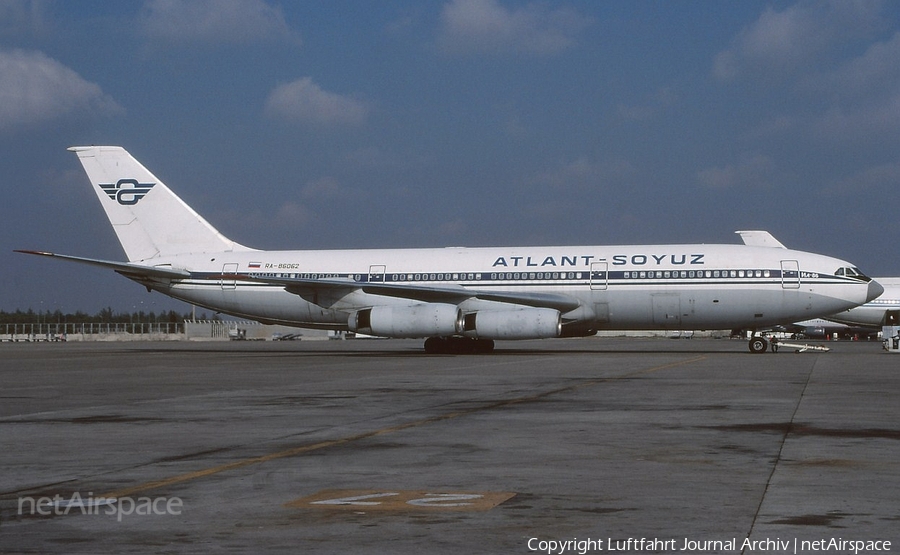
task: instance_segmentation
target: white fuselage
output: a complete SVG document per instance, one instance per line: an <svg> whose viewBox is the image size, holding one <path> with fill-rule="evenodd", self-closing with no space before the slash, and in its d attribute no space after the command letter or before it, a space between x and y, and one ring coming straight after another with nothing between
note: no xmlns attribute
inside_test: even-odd
<svg viewBox="0 0 900 555"><path fill-rule="evenodd" d="M347 329L347 316L357 309L375 306L413 306L420 301L353 290L331 293L313 288L307 293L286 290L282 285L240 279L253 277L343 280L364 284L472 289L482 291L561 294L578 300L579 307L562 312L563 321L601 329L700 329L755 328L833 314L866 302L871 293L868 282L834 273L848 263L834 258L781 248L700 244L690 245L452 248L424 249L301 251L247 251L169 256L153 259L153 266L189 270L190 279L138 279L142 283L165 294L218 311L237 316L304 327ZM503 308L511 305L474 298L459 304L464 312Z"/></svg>

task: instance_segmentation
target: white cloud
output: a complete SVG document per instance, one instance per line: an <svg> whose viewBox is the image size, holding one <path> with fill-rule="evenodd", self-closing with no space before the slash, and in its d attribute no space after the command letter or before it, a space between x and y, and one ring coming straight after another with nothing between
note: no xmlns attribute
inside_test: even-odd
<svg viewBox="0 0 900 555"><path fill-rule="evenodd" d="M301 228L319 221L319 218L315 211L301 204L292 201L288 201L278 207L274 221L274 226L290 229Z"/></svg>
<svg viewBox="0 0 900 555"><path fill-rule="evenodd" d="M744 153L738 163L719 167L711 167L698 172L697 176L700 183L712 189L755 188L768 188L772 185L774 164L770 157L763 155L748 153Z"/></svg>
<svg viewBox="0 0 900 555"><path fill-rule="evenodd" d="M32 34L40 35L48 31L51 27L47 14L47 4L38 1L28 0L0 0L0 36L19 36Z"/></svg>
<svg viewBox="0 0 900 555"><path fill-rule="evenodd" d="M762 75L788 75L793 71L807 67L834 47L852 39L870 35L879 25L880 2L848 2L836 0L832 2L801 2L779 12L770 7L752 24L741 31L734 39L730 48L718 54L714 62L713 74L719 79L725 81L749 75L758 78Z"/></svg>
<svg viewBox="0 0 900 555"><path fill-rule="evenodd" d="M276 87L267 100L265 108L266 115L273 118L318 125L358 125L364 122L368 114L368 108L366 104L351 97L325 91L308 76L295 81Z"/></svg>
<svg viewBox="0 0 900 555"><path fill-rule="evenodd" d="M573 188L578 189L601 189L613 186L620 186L623 182L631 179L635 173L635 169L629 161L619 158L611 158L598 162L583 156L566 164L548 171L543 172L536 177L535 182L559 189Z"/></svg>
<svg viewBox="0 0 900 555"><path fill-rule="evenodd" d="M190 42L243 44L262 41L299 41L298 35L291 31L280 8L271 6L261 0L150 0L145 4L142 16L142 26L144 34L153 41L186 43Z"/></svg>
<svg viewBox="0 0 900 555"><path fill-rule="evenodd" d="M892 194L895 192L896 185L900 180L900 163L889 163L866 168L845 180L840 185L840 189L855 192L862 189L867 189L874 188L886 191Z"/></svg>
<svg viewBox="0 0 900 555"><path fill-rule="evenodd" d="M814 120L812 124L813 135L820 139L830 139L845 143L858 145L860 140L879 141L891 137L896 140L900 126L900 92L889 98L859 103L846 107L836 105Z"/></svg>
<svg viewBox="0 0 900 555"><path fill-rule="evenodd" d="M496 0L453 0L444 6L441 16L442 27L438 39L438 45L444 52L456 54L489 53L518 54L523 53L546 55L556 54L572 46L577 34L589 24L589 19L568 8L549 10L540 4L531 4L515 9L506 9Z"/></svg>
<svg viewBox="0 0 900 555"><path fill-rule="evenodd" d="M87 81L71 69L37 51L0 51L0 129L43 123L72 114L110 115L120 113L124 110L96 84Z"/></svg>
<svg viewBox="0 0 900 555"><path fill-rule="evenodd" d="M900 127L900 66L896 63L900 55L900 31L887 40L871 45L864 54L845 63L832 71L807 76L801 83L801 92L814 98L822 96L833 99L828 108L811 123L814 136L854 142L866 138L878 141L896 140L897 132Z"/></svg>
<svg viewBox="0 0 900 555"><path fill-rule="evenodd" d="M900 66L897 62L900 57L900 32L896 32L889 40L871 45L863 55L848 62L832 72L812 76L804 81L804 88L812 90L816 94L837 94L846 99L888 94L892 95L900 92Z"/></svg>
<svg viewBox="0 0 900 555"><path fill-rule="evenodd" d="M313 201L317 200L330 201L337 199L360 199L366 196L364 191L342 185L338 179L330 176L326 176L308 181L305 186L301 189L300 193L303 198Z"/></svg>
<svg viewBox="0 0 900 555"><path fill-rule="evenodd" d="M752 24L735 37L730 48L717 56L713 73L721 81L741 81L766 91L778 90L783 111L791 110L789 116L779 112L779 106L772 105L767 122L754 134L761 137L767 132L781 132L792 129L805 133L810 141L857 147L862 143L882 144L897 140L900 118L900 32L882 39L880 35L889 23L882 14L884 3L877 1L851 2L837 0L828 2L803 1L779 11L769 8ZM704 175L710 180L716 172L714 168ZM719 173L719 181L726 175Z"/></svg>
<svg viewBox="0 0 900 555"><path fill-rule="evenodd" d="M671 106L678 100L676 94L668 87L664 87L640 103L628 105L619 103L616 112L623 119L631 121L646 121L651 119Z"/></svg>
<svg viewBox="0 0 900 555"><path fill-rule="evenodd" d="M791 6L780 13L769 7L753 25L745 29L735 40L732 49L721 54L716 58L715 75L722 79L732 77L748 67L765 68L772 70L788 70L796 66L822 47L830 37L820 28L812 11L798 6Z"/></svg>

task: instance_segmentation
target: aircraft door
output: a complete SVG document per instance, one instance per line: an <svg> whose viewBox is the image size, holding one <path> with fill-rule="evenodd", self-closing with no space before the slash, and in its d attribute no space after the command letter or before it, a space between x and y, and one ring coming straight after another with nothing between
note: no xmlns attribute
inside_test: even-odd
<svg viewBox="0 0 900 555"><path fill-rule="evenodd" d="M220 280L220 285L223 290L232 290L236 288L236 280L234 277L238 270L238 263L224 263L222 270L222 276Z"/></svg>
<svg viewBox="0 0 900 555"><path fill-rule="evenodd" d="M800 281L799 262L796 260L781 260L782 284L783 289L800 289Z"/></svg>
<svg viewBox="0 0 900 555"><path fill-rule="evenodd" d="M677 293L661 293L651 295L653 305L652 307L654 323L663 326L664 329L674 329L681 325L681 310L680 295Z"/></svg>
<svg viewBox="0 0 900 555"><path fill-rule="evenodd" d="M606 290L608 286L608 262L592 262L590 274L590 290Z"/></svg>
<svg viewBox="0 0 900 555"><path fill-rule="evenodd" d="M385 283L385 277L386 265L370 265L369 269L368 282L371 283Z"/></svg>

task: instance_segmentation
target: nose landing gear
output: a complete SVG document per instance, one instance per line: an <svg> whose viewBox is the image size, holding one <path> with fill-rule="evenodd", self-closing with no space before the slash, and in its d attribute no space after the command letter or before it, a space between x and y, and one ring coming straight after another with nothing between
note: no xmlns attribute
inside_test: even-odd
<svg viewBox="0 0 900 555"><path fill-rule="evenodd" d="M753 336L749 341L749 350L753 353L763 353L767 351L768 347L768 341L764 337L760 336Z"/></svg>

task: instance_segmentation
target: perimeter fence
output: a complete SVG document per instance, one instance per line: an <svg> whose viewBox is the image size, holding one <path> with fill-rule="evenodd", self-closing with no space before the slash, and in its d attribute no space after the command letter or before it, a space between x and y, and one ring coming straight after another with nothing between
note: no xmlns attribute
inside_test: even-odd
<svg viewBox="0 0 900 555"><path fill-rule="evenodd" d="M76 336L81 339L121 335L131 336L137 339L160 336L184 335L186 325L182 322L137 322L133 323L17 323L0 324L0 341L66 341L72 336Z"/></svg>

